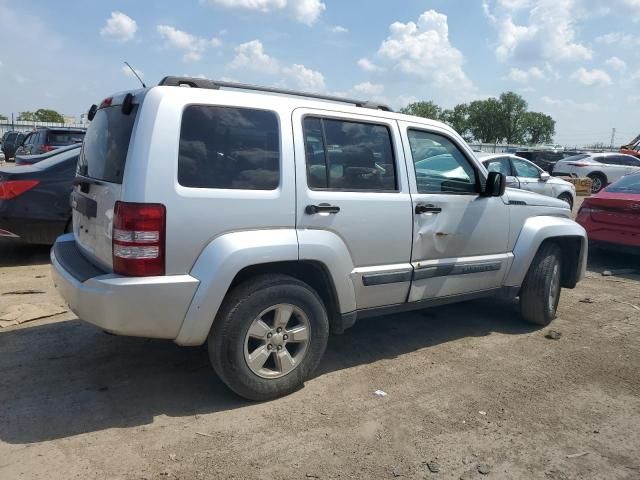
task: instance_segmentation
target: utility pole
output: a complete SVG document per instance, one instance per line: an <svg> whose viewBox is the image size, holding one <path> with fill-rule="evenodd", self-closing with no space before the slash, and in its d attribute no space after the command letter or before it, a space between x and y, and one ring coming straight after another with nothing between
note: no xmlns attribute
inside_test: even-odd
<svg viewBox="0 0 640 480"><path fill-rule="evenodd" d="M12 112L11 116L12 122L11 120L12 126L12 131L16 130L15 129L14 120L14 113Z"/></svg>
<svg viewBox="0 0 640 480"><path fill-rule="evenodd" d="M611 140L610 145L611 150L615 149L614 148L615 139L616 131L616 127L612 128Z"/></svg>

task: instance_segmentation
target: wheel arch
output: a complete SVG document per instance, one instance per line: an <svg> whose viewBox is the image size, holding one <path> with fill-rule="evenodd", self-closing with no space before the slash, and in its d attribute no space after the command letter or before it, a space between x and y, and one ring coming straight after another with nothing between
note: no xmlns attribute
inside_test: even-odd
<svg viewBox="0 0 640 480"><path fill-rule="evenodd" d="M190 273L199 283L175 342L180 345L200 345L205 342L218 311L225 297L232 288L253 275L271 273L287 274L308 284L315 289L325 303L333 332L338 333L350 325L343 325L340 314L355 310L355 296L351 275L353 265L347 247L337 235L328 232L324 235L312 234L315 241L303 247L299 232L294 229L274 229L269 230L231 232L213 239L201 252Z"/></svg>
<svg viewBox="0 0 640 480"><path fill-rule="evenodd" d="M587 238L584 228L568 218L545 216L529 217L523 227L514 248L514 260L506 278L505 285L517 287L521 286L532 261L544 242L555 242L560 246L562 253L562 286L566 288L573 288L584 275L588 253Z"/></svg>

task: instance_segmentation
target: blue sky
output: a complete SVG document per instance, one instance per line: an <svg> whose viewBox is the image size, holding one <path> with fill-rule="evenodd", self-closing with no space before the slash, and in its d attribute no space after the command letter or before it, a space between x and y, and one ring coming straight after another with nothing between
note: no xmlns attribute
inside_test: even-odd
<svg viewBox="0 0 640 480"><path fill-rule="evenodd" d="M556 141L569 145L610 141L611 127L617 127L617 144L624 143L640 132L640 0L341 0L280 0L86 1L51 2L28 0L17 2L0 1L0 114L48 107L76 117L109 93L137 87L137 81L124 71L122 61L127 60L142 73L147 84L155 84L165 75L189 75L228 79L388 101L396 109L413 100L432 100L445 107L514 90L524 96L532 110L548 113L557 120Z"/></svg>

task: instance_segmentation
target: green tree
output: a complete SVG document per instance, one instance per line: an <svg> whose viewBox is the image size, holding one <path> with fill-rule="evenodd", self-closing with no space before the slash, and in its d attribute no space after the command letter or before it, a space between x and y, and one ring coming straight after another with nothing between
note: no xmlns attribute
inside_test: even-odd
<svg viewBox="0 0 640 480"><path fill-rule="evenodd" d="M469 136L469 106L465 103L456 105L453 109L443 110L440 116L440 120L446 123L454 129L458 133L465 138Z"/></svg>
<svg viewBox="0 0 640 480"><path fill-rule="evenodd" d="M494 98L490 98L485 100L479 100L471 102L468 107L468 129L474 139L486 143L493 143L504 139L501 102Z"/></svg>
<svg viewBox="0 0 640 480"><path fill-rule="evenodd" d="M551 116L538 112L526 112L523 117L524 140L530 144L536 144L551 143L555 134L555 125L556 123Z"/></svg>
<svg viewBox="0 0 640 480"><path fill-rule="evenodd" d="M513 92L507 92L501 94L499 98L500 106L500 114L502 126L503 139L509 144L523 143L524 139L524 119L528 106L523 97Z"/></svg>
<svg viewBox="0 0 640 480"><path fill-rule="evenodd" d="M17 120L21 121L40 122L49 122L64 123L64 119L62 115L57 112L53 110L47 109L39 109L35 112L26 111L19 114Z"/></svg>
<svg viewBox="0 0 640 480"><path fill-rule="evenodd" d="M442 109L432 101L421 101L419 102L412 103L401 109L400 113L422 117L431 119L435 120L439 120L442 113Z"/></svg>
<svg viewBox="0 0 640 480"><path fill-rule="evenodd" d="M0 114L0 121L4 121L8 120L8 117L4 115Z"/></svg>
<svg viewBox="0 0 640 480"><path fill-rule="evenodd" d="M37 121L37 119L35 116L34 112L24 111L26 112L20 112L18 115L17 120L20 121Z"/></svg>
<svg viewBox="0 0 640 480"><path fill-rule="evenodd" d="M64 119L62 115L54 110L48 109L38 109L35 113L37 120L43 122L49 122L64 123Z"/></svg>

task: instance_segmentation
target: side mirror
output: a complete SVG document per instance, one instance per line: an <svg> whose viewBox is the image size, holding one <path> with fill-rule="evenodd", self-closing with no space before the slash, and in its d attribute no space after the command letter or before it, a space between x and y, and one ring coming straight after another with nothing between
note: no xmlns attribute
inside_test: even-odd
<svg viewBox="0 0 640 480"><path fill-rule="evenodd" d="M503 173L497 172L489 172L487 179L486 185L483 196L490 197L500 197L504 195L506 187L506 178Z"/></svg>
<svg viewBox="0 0 640 480"><path fill-rule="evenodd" d="M548 181L551 177L551 175L547 172L542 172L540 175L540 179L544 182Z"/></svg>

